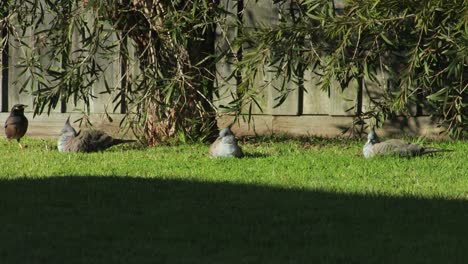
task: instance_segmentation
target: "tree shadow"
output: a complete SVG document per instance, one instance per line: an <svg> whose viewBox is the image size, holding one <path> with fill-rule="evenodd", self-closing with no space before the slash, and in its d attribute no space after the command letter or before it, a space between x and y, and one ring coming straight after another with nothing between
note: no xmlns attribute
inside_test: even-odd
<svg viewBox="0 0 468 264"><path fill-rule="evenodd" d="M72 176L38 179L0 180L0 227L0 258L4 263L288 263L464 263L468 245L466 224L468 220L467 201L355 195L308 190L283 189L264 186L121 177Z"/></svg>

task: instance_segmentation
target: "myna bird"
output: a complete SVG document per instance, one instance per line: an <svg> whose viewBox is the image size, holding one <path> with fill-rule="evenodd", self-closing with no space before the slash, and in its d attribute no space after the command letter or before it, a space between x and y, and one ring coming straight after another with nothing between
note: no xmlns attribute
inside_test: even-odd
<svg viewBox="0 0 468 264"><path fill-rule="evenodd" d="M28 106L21 104L17 104L12 107L9 117L6 119L5 126L5 130L6 138L8 141L8 150L10 150L11 142L12 139L16 139L19 145L20 149L24 149L20 142L20 140L25 134L27 130L28 126L28 120L24 114L24 109Z"/></svg>
<svg viewBox="0 0 468 264"><path fill-rule="evenodd" d="M427 154L438 152L449 152L454 150L441 149L423 146L418 144L411 143L396 139L392 139L381 142L373 128L368 135L368 140L363 148L363 154L365 158L371 158L377 156L391 156L410 157L421 156Z"/></svg>
<svg viewBox="0 0 468 264"><path fill-rule="evenodd" d="M238 145L234 133L230 129L230 127L226 127L220 131L219 136L210 146L209 151L210 157L242 157L243 153L241 149Z"/></svg>
<svg viewBox="0 0 468 264"><path fill-rule="evenodd" d="M117 139L113 138L105 132L98 130L93 130L81 131L77 133L75 129L71 126L69 118L68 118L65 123L60 136L58 140L58 150L61 152L95 152L104 150L109 148L115 145L126 143L135 142L135 140L131 140Z"/></svg>

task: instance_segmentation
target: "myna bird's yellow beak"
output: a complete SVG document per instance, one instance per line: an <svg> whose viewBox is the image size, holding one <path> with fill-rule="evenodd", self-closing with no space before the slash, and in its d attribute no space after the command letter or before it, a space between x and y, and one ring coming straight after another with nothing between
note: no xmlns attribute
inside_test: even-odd
<svg viewBox="0 0 468 264"><path fill-rule="evenodd" d="M29 105L16 105L15 108L17 110L23 110Z"/></svg>

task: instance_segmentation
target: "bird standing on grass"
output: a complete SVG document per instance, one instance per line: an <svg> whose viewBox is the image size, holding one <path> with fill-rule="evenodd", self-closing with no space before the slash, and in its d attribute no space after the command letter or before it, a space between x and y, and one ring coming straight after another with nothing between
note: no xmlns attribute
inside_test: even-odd
<svg viewBox="0 0 468 264"><path fill-rule="evenodd" d="M104 150L118 144L126 143L135 142L135 140L131 140L117 139L113 138L105 132L99 130L95 130L81 131L77 133L75 129L72 127L68 118L65 123L60 136L58 140L58 150L61 152L95 152Z"/></svg>
<svg viewBox="0 0 468 264"><path fill-rule="evenodd" d="M439 152L448 152L453 150L431 148L433 147L427 147L416 144L411 143L396 139L392 139L385 141L381 142L379 138L373 128L368 135L368 140L364 146L363 153L365 158L371 158L377 156L393 156L410 157L419 156L432 153Z"/></svg>
<svg viewBox="0 0 468 264"><path fill-rule="evenodd" d="M211 145L209 151L210 157L242 157L243 153L241 149L238 145L233 132L230 129L230 127L226 127L220 131L219 136Z"/></svg>
<svg viewBox="0 0 468 264"><path fill-rule="evenodd" d="M6 120L4 128L5 128L5 132L6 138L8 142L8 151L10 151L11 143L11 139L16 139L19 145L20 149L24 149L19 140L26 134L28 126L28 120L24 114L24 109L28 106L21 104L17 104L12 107L9 117Z"/></svg>

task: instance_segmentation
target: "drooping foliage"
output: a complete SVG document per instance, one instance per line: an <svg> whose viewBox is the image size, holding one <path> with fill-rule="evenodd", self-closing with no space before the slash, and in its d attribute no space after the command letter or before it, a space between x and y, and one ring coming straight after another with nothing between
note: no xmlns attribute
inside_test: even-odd
<svg viewBox="0 0 468 264"><path fill-rule="evenodd" d="M305 70L313 70L320 79L320 87L325 91L331 89L337 80L342 89L357 89L358 94L353 111L356 116L356 124L363 128L370 123L378 125L391 116L430 113L453 137L467 136L468 70L468 0L427 1L371 0L349 0L339 9L332 0L271 1L280 11L278 23L258 28L252 28L244 24L242 7L247 1L228 1L235 11L226 11L226 1L204 0L177 1L163 0L10 0L0 3L0 12L4 15L0 23L8 33L9 42L21 49L24 60L17 62L25 77L20 86L35 95L35 114L61 106L68 102L83 102L89 107L91 100L98 95L93 92L92 86L104 78L106 92L115 94L116 110L127 114L127 123L151 145L179 136L183 139L200 139L211 133L217 111L212 96L221 88L212 84L215 78L214 62L228 56L235 69L230 78L237 78L237 90L231 103L222 106L224 111L239 113L255 103L260 89L256 87L255 78L266 66L274 70L274 77L295 82L300 89L307 80L304 75ZM236 34L225 51L215 54L214 46L215 30L226 36L226 27L235 27ZM122 75L118 85L112 85L104 73L117 52L122 63ZM277 105L281 104L291 91L286 81L278 88ZM25 28L34 27L33 42L24 41ZM369 98L371 107L363 107L363 98Z"/></svg>
<svg viewBox="0 0 468 264"><path fill-rule="evenodd" d="M339 36L341 44L337 49L326 68L325 72L332 72L331 68L339 68L349 78L362 78L380 85L380 96L373 98L376 108L370 111L379 114L380 119L384 119L389 115L398 113L409 114L412 105L416 105L422 110L426 111L439 120L440 124L446 127L448 132L454 137L466 136L468 121L468 2L464 0L436 1L394 1L350 1L342 14L334 17L331 23L324 27L328 35L332 37ZM370 93L365 84L363 93ZM377 79L378 74L386 78Z"/></svg>
<svg viewBox="0 0 468 264"><path fill-rule="evenodd" d="M345 2L344 8L338 8L334 5L344 1L313 0L302 1L274 1L284 13L280 22L267 29L245 30L243 35L238 39L238 47L248 47L248 52L237 65L237 71L244 73L242 85L248 86L255 82L251 81L262 68L258 65L269 65L275 69L276 76L289 78L300 84L304 82L304 70L311 69L320 77L320 86L324 91L333 88L333 82L338 81L342 89L357 89L357 96L354 109L350 109L356 116L356 124L363 128L370 124L379 125L388 118L397 115L410 115L431 114L440 126L444 126L449 135L456 137L467 136L468 122L468 4L467 0L429 1L408 1L350 0ZM291 90L285 86L278 97L280 103ZM252 87L243 89L241 96L250 97ZM370 107L364 108L362 103L365 98L371 101ZM249 100L237 100L242 103Z"/></svg>
<svg viewBox="0 0 468 264"><path fill-rule="evenodd" d="M170 138L179 137L184 140L204 138L213 131L215 110L211 101L213 90L213 66L212 59L217 3L209 0L173 1L86 0L82 1L64 0L10 0L1 4L6 17L3 21L8 31L9 42L24 54L18 64L24 77L19 85L23 91L32 93L35 97L35 115L60 107L68 102L84 103L84 113L88 113L93 99L100 95L92 88L98 85L105 86L105 93L114 94L114 108L105 111L126 113L126 123L152 146ZM117 59L121 66L122 76L106 76L106 71ZM24 39L32 28L33 41L29 42Z"/></svg>

